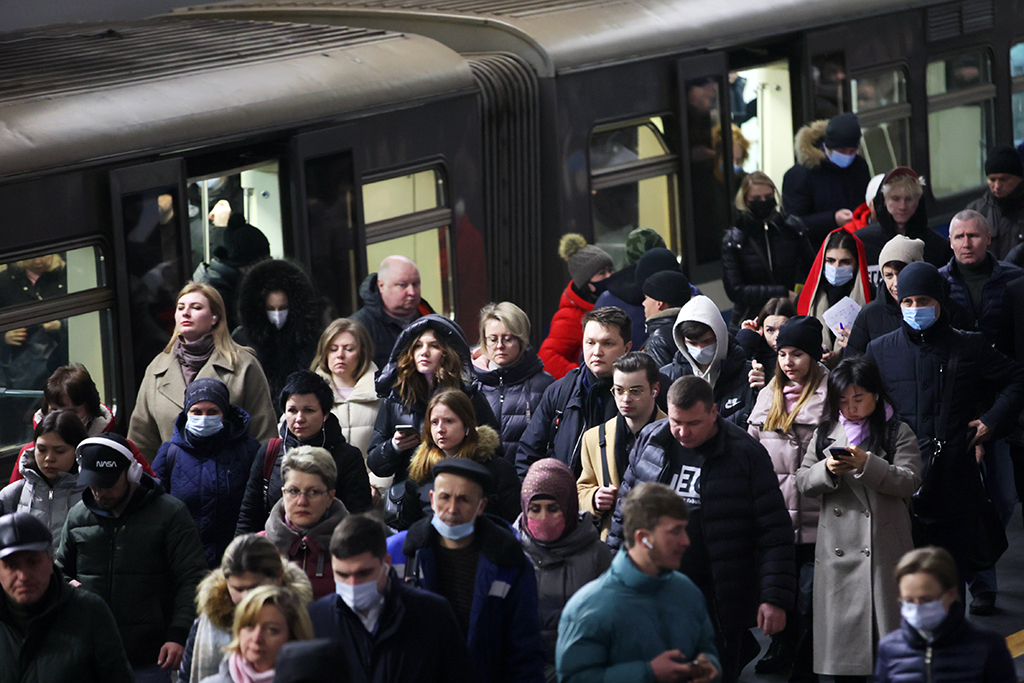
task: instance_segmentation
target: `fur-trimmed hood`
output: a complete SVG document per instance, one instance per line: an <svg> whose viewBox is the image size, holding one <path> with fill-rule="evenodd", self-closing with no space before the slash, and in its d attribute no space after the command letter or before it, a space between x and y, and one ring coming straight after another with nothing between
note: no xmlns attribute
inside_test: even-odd
<svg viewBox="0 0 1024 683"><path fill-rule="evenodd" d="M296 347L305 346L320 336L320 305L313 285L309 277L300 266L289 261L274 258L255 265L242 280L238 297L238 309L239 319L248 341L260 348L270 343L276 343L283 338ZM282 291L288 296L288 317L280 331L271 323L266 313L265 302L266 294L273 291Z"/></svg>
<svg viewBox="0 0 1024 683"><path fill-rule="evenodd" d="M474 450L470 457L473 460L480 463L485 463L495 457L500 446L500 437L496 431L491 427L487 425L478 425L476 429L478 436L478 441ZM437 448L424 441L417 448L410 462L414 462L429 450Z"/></svg>
<svg viewBox="0 0 1024 683"><path fill-rule="evenodd" d="M795 137L794 148L798 163L808 168L814 168L827 159L823 147L825 133L828 123L827 119L812 122L800 128Z"/></svg>
<svg viewBox="0 0 1024 683"><path fill-rule="evenodd" d="M206 616L215 627L231 632L235 608L229 593L226 577L222 569L218 568L206 576L199 584L196 597L197 614ZM312 587L309 579L301 568L284 559L285 586L293 591L304 605L310 604L313 599Z"/></svg>
<svg viewBox="0 0 1024 683"><path fill-rule="evenodd" d="M469 384L475 377L470 348L462 330L455 322L441 315L430 314L421 317L409 324L399 336L393 348L388 362L376 379L377 396L385 397L390 394L396 378L398 360L405 350L415 342L423 332L429 329L434 331L438 339L452 347L459 355L462 361L463 384Z"/></svg>

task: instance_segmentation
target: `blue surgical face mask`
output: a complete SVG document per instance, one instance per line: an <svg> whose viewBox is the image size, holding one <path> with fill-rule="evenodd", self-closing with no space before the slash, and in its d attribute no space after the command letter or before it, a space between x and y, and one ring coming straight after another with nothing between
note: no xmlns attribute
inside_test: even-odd
<svg viewBox="0 0 1024 683"><path fill-rule="evenodd" d="M704 366L710 364L714 358L716 349L716 344L711 344L704 347L700 348L686 344L687 350L697 364Z"/></svg>
<svg viewBox="0 0 1024 683"><path fill-rule="evenodd" d="M854 278L854 271L853 266L837 266L830 264L825 264L824 273L826 279L831 286L840 286L844 285Z"/></svg>
<svg viewBox="0 0 1024 683"><path fill-rule="evenodd" d="M455 541L463 539L473 534L475 527L475 518L467 523L456 525L449 525L442 520L436 513L432 518L432 525L439 534L446 539Z"/></svg>
<svg viewBox="0 0 1024 683"><path fill-rule="evenodd" d="M837 166L841 168L846 168L850 166L856 157L856 153L851 155L843 154L827 148L826 154L830 161Z"/></svg>
<svg viewBox="0 0 1024 683"><path fill-rule="evenodd" d="M186 430L195 436L200 438L212 436L222 430L223 426L223 415L199 415L187 414Z"/></svg>
<svg viewBox="0 0 1024 683"><path fill-rule="evenodd" d="M901 602L901 615L911 626L917 629L927 631L934 631L947 616L947 611L941 600L918 604Z"/></svg>
<svg viewBox="0 0 1024 683"><path fill-rule="evenodd" d="M363 612L369 609L379 602L382 597L378 589L379 573L378 576L366 582L356 585L335 581L337 595L339 595L349 608L357 612ZM387 571L385 564L382 571Z"/></svg>
<svg viewBox="0 0 1024 683"><path fill-rule="evenodd" d="M920 307L914 308L901 306L901 310L903 319L910 327L916 330L924 330L929 328L937 321L937 314L934 306Z"/></svg>
<svg viewBox="0 0 1024 683"><path fill-rule="evenodd" d="M281 329L287 320L288 314L288 309L281 310L267 310L267 316L271 323L274 324L277 329Z"/></svg>

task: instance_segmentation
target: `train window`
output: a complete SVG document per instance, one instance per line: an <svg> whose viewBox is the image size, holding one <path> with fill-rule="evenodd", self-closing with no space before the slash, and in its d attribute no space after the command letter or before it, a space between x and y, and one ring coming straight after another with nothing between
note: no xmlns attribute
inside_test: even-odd
<svg viewBox="0 0 1024 683"><path fill-rule="evenodd" d="M733 168L737 189L744 174L754 171L763 171L779 184L785 172L793 165L792 101L788 62L781 60L762 66L729 74L733 132ZM721 156L719 128L715 129L716 152Z"/></svg>
<svg viewBox="0 0 1024 683"><path fill-rule="evenodd" d="M64 252L44 254L0 265L0 309L64 296L103 286L104 272L99 266L101 258L99 250L94 247L85 247Z"/></svg>
<svg viewBox="0 0 1024 683"><path fill-rule="evenodd" d="M993 126L993 109L996 87L992 84L991 59L986 51L973 51L930 61L926 73L926 90L928 94L928 126L931 176L929 182L936 197L943 197L984 184L984 160L994 135Z"/></svg>
<svg viewBox="0 0 1024 683"><path fill-rule="evenodd" d="M731 205L723 172L723 162L715 148L714 139L714 129L722 124L721 110L722 100L717 77L704 77L685 81L687 128L694 236L695 258L698 265L716 262L721 258L721 239L731 220Z"/></svg>
<svg viewBox="0 0 1024 683"><path fill-rule="evenodd" d="M1024 144L1024 43L1019 43L1010 48L1010 61L1012 81L1012 100L1014 145Z"/></svg>
<svg viewBox="0 0 1024 683"><path fill-rule="evenodd" d="M847 79L844 53L840 52L818 55L812 58L812 81L814 96L814 119L829 119L834 116L850 109L847 93Z"/></svg>
<svg viewBox="0 0 1024 683"><path fill-rule="evenodd" d="M344 152L306 160L305 175L307 222L309 228L311 273L318 291L332 301L336 309L335 314L342 316L348 315L357 309L356 254L354 234L354 195L352 158L350 153Z"/></svg>
<svg viewBox="0 0 1024 683"><path fill-rule="evenodd" d="M888 69L862 75L851 79L852 90L857 94L852 103L853 111L858 114L863 132L862 152L868 162L872 174L885 173L896 166L911 165L909 136L911 108L906 99L906 76L903 69Z"/></svg>
<svg viewBox="0 0 1024 683"><path fill-rule="evenodd" d="M625 266L625 240L631 230L640 227L652 228L661 235L670 249L675 250L676 207L673 199L676 195L676 157L670 153L663 136L664 123L661 117L652 117L641 121L594 128L589 148L591 174L594 241L613 257L616 269Z"/></svg>
<svg viewBox="0 0 1024 683"><path fill-rule="evenodd" d="M373 272L385 257L396 254L404 255L416 262L421 274L422 296L436 311L449 316L453 314L452 265L450 242L451 211L448 209L444 178L440 168L431 168L411 173L367 183L362 186L363 210L366 227L366 255L368 268Z"/></svg>

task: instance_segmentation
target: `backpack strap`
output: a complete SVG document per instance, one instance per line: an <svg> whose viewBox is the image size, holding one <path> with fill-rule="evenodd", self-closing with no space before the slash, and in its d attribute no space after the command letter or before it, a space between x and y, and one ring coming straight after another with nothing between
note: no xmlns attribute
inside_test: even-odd
<svg viewBox="0 0 1024 683"><path fill-rule="evenodd" d="M403 578L404 582L409 584L416 588L420 588L420 580L418 572L418 551L413 553L410 557L407 557L404 569Z"/></svg>
<svg viewBox="0 0 1024 683"><path fill-rule="evenodd" d="M167 483L167 488L166 493L170 494L172 475L177 455L180 450L180 446L172 442L169 446L165 459L165 465L164 470Z"/></svg>
<svg viewBox="0 0 1024 683"><path fill-rule="evenodd" d="M606 437L605 422L601 422L598 428L599 444L604 486L611 487L610 472L606 454Z"/></svg>
<svg viewBox="0 0 1024 683"><path fill-rule="evenodd" d="M269 512L270 507L269 502L269 498L270 480L280 452L283 441L281 438L273 438L269 440L265 453L263 472L264 486L264 503L265 509Z"/></svg>

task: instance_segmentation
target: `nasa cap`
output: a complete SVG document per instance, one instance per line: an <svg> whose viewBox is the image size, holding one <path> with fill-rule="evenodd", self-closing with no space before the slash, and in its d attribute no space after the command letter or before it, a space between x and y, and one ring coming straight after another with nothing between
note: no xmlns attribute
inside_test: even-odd
<svg viewBox="0 0 1024 683"><path fill-rule="evenodd" d="M96 488L111 488L134 461L134 455L125 439L115 434L104 434L83 440L76 449L76 455L79 467L78 484Z"/></svg>
<svg viewBox="0 0 1024 683"><path fill-rule="evenodd" d="M52 534L44 523L28 512L17 512L0 516L0 559L18 552L29 551L41 552L50 550L52 546Z"/></svg>

